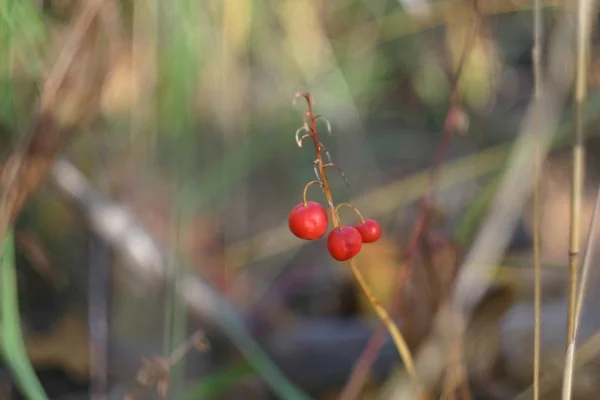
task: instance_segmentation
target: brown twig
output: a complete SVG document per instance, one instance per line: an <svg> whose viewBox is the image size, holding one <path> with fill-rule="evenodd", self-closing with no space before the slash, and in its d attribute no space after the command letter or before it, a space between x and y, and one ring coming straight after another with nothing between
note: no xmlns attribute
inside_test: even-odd
<svg viewBox="0 0 600 400"><path fill-rule="evenodd" d="M456 128L451 119L458 110L459 94L459 81L473 42L477 35L480 23L480 16L476 13L471 32L466 43L455 73L452 78L452 91L444 123L443 134L435 156L433 167L430 171L428 188L422 201L419 215L413 227L404 258L404 263L410 274L410 266L417 251L419 244L428 224L429 210L432 196L438 181L442 165L450 144L450 140ZM349 400L357 398L360 391L366 380L371 367L385 341L385 331L382 325L378 325L375 332L353 368L351 375L341 396L340 400ZM400 302L403 287L406 281L407 271L400 270L396 278L392 296L390 303L390 313L393 317L401 307Z"/></svg>

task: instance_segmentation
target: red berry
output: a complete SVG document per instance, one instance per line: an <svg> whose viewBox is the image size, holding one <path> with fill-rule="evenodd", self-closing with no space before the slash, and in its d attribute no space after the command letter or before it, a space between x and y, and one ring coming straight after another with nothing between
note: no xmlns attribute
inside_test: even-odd
<svg viewBox="0 0 600 400"><path fill-rule="evenodd" d="M328 226L328 216L327 212L323 206L315 202L309 201L305 204L301 203L293 208L288 217L289 230L296 236L302 239L313 240L320 238L326 233Z"/></svg>
<svg viewBox="0 0 600 400"><path fill-rule="evenodd" d="M362 245L362 241L360 233L352 226L344 226L332 230L328 237L327 244L329 252L333 258L339 261L346 261L357 255L361 249Z"/></svg>
<svg viewBox="0 0 600 400"><path fill-rule="evenodd" d="M376 241L380 238L381 234L381 228L378 222L372 219L365 219L364 222L360 222L354 226L360 234L364 243L372 243Z"/></svg>

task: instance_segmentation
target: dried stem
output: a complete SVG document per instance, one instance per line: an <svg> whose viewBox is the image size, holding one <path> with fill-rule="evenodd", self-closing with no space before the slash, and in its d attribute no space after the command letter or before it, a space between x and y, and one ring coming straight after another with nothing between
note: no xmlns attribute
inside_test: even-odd
<svg viewBox="0 0 600 400"><path fill-rule="evenodd" d="M577 4L577 61L575 97L575 139L574 152L578 157L574 157L573 196L571 232L572 236L575 240L572 241L569 277L569 291L568 340L563 381L563 400L570 400L572 395L572 385L577 334L582 305L584 299L591 262L591 256L594 247L596 235L597 214L600 208L600 188L599 188L589 228L586 246L586 250L583 261L581 282L578 292L576 289L578 261L577 253L579 246L578 240L579 226L579 210L583 188L583 159L584 155L583 142L584 131L582 110L587 92L587 60L590 30L591 0L579 0Z"/></svg>
<svg viewBox="0 0 600 400"><path fill-rule="evenodd" d="M135 389L129 394L124 397L124 400L134 400L140 398L141 393L146 389L155 386L160 398L167 398L167 394L170 384L172 369L193 347L199 351L204 351L210 347L202 331L198 330L193 334L182 344L178 347L166 358L160 357L150 357L142 360L142 364L137 374Z"/></svg>
<svg viewBox="0 0 600 400"><path fill-rule="evenodd" d="M586 98L587 74L587 30L586 23L587 17L585 13L589 11L589 0L579 0L577 4L576 76L574 102L574 128L573 161L571 196L570 235L569 262L569 276L567 330L567 347L571 343L574 337L578 272L580 241L580 223L581 201L583 189L584 168L583 121L583 106Z"/></svg>
<svg viewBox="0 0 600 400"><path fill-rule="evenodd" d="M403 336L396 324L390 317L388 313L368 287L368 285L352 259L349 259L348 263L356 280L383 324L387 328L402 359L407 371L410 375L416 388L422 399L429 399L423 387L417 374L413 357ZM336 207L333 198L326 171L327 166L333 166L337 168L345 179L342 169L330 162L324 165L322 154L324 147L320 142L318 138L318 132L316 126L317 119L313 113L313 106L310 94L295 94L294 99L303 96L307 103L308 110L304 115L304 124L309 124L310 136L313 141L317 158L315 161L315 167L319 174L320 181L325 195L335 228L340 228L342 224Z"/></svg>
<svg viewBox="0 0 600 400"><path fill-rule="evenodd" d="M166 360L171 367L181 360L190 349L195 348L200 351L203 351L209 347L208 343L205 338L204 331L198 330L188 338L188 340L182 344L177 348L168 356Z"/></svg>
<svg viewBox="0 0 600 400"><path fill-rule="evenodd" d="M82 44L89 29L101 8L106 2L106 0L92 0L86 7L76 23L71 34L67 37L66 42L61 51L57 60L44 84L41 97L41 109L45 112L53 107L60 87L65 79L73 61Z"/></svg>
<svg viewBox="0 0 600 400"><path fill-rule="evenodd" d="M569 344L566 356L565 365L565 369L563 379L563 400L571 400L572 385L574 366L574 360L577 337L582 307L585 296L591 265L592 256L596 239L598 214L600 207L600 186L599 186L589 228L586 245L586 250L584 255L580 285L577 296L575 307L575 313L573 317L573 339Z"/></svg>
<svg viewBox="0 0 600 400"><path fill-rule="evenodd" d="M303 203L305 207L307 204L307 192L310 186L317 184L321 186L323 188L323 183L317 180L313 180L306 185L303 192Z"/></svg>
<svg viewBox="0 0 600 400"><path fill-rule="evenodd" d="M366 295L378 316L381 320L388 330L404 362L405 367L407 371L412 378L417 389L423 399L427 398L421 384L417 374L415 363L409 348L403 336L394 321L389 316L385 309L371 291L364 278L352 259L348 261L348 263L356 280L359 284L365 295Z"/></svg>
<svg viewBox="0 0 600 400"><path fill-rule="evenodd" d="M540 240L541 224L541 209L540 205L541 187L541 169L542 163L541 156L540 141L537 137L534 147L534 177L533 200L533 253L534 275L534 318L533 391L533 400L538 400L539 396L541 339L541 297L542 293L541 248ZM542 17L542 12L540 0L533 0L533 12L534 40L532 52L534 87L534 101L538 105L542 94L541 48L543 36ZM540 132L535 132L538 136Z"/></svg>

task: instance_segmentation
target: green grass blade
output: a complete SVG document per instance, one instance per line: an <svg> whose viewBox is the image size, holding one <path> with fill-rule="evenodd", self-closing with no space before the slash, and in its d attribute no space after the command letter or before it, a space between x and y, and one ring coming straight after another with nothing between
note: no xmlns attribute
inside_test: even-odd
<svg viewBox="0 0 600 400"><path fill-rule="evenodd" d="M3 356L13 374L19 388L26 397L31 400L43 400L48 398L45 393L39 381L27 356L25 346L22 337L19 313L15 265L14 242L12 231L7 234L2 248L1 261L0 285L2 340Z"/></svg>

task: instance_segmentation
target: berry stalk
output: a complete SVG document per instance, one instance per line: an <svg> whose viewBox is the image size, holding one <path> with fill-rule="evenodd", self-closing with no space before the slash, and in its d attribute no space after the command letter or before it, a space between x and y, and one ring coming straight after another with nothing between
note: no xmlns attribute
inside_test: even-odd
<svg viewBox="0 0 600 400"><path fill-rule="evenodd" d="M331 131L329 122L321 116L314 116L312 99L309 93L296 93L294 100L302 96L306 101L308 108L303 117L305 123L296 133L297 146L302 147L302 140L308 137L312 139L317 157L313 164L317 180L309 182L305 187L303 194L303 202L294 208L290 214L290 228L297 237L307 239L307 231L318 232L312 238L321 237L324 233L323 218L318 219L312 226L303 214L309 206L318 214L317 206L308 203L306 196L308 187L314 184L320 184L325 195L334 228L329 235L327 244L330 255L338 261L347 261L354 277L380 319L389 332L421 399L426 400L428 397L422 386L417 374L414 360L405 339L395 323L370 289L362 274L352 258L359 253L363 243L372 243L379 239L382 232L378 222L372 219L364 219L356 207L348 203L341 203L336 208L326 172L327 167L335 167L346 181L345 175L339 166L331 162L331 156L323 144L319 141L316 123L318 119L324 119L327 124L328 130ZM341 206L347 206L353 209L359 218L359 222L354 226L343 226L338 211ZM323 151L328 159L327 165L323 161ZM305 135L299 135L304 131Z"/></svg>
<svg viewBox="0 0 600 400"><path fill-rule="evenodd" d="M326 172L325 165L323 161L322 152L323 147L318 138L318 133L316 125L316 119L313 113L313 108L312 97L307 93L301 95L306 99L308 110L306 114L308 116L310 123L310 136L312 139L317 157L315 161L324 194L328 204L332 219L335 228L341 228L342 224L337 211L334 205L333 197Z"/></svg>

